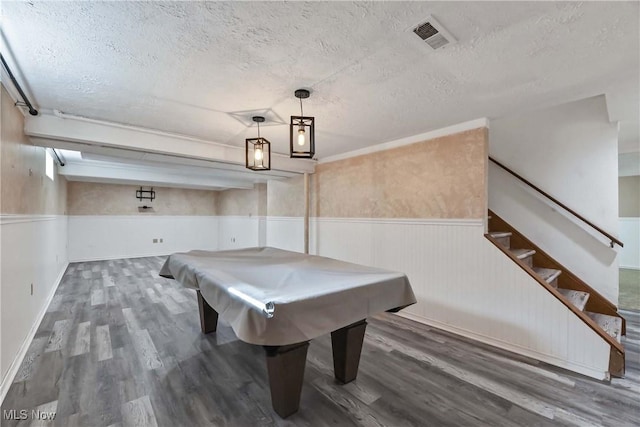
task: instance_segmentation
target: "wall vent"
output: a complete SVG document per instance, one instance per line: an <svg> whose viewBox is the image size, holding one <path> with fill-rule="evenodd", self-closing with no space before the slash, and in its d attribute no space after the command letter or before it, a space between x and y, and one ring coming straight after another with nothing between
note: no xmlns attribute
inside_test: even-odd
<svg viewBox="0 0 640 427"><path fill-rule="evenodd" d="M423 41L433 49L439 49L456 42L455 38L438 22L432 16L428 16L427 21L421 23L412 27L412 31Z"/></svg>

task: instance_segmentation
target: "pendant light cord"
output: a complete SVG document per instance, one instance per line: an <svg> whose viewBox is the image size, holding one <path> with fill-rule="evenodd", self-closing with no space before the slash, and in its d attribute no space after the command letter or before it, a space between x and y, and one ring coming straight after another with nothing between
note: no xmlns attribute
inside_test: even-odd
<svg viewBox="0 0 640 427"><path fill-rule="evenodd" d="M303 111L302 98L299 98L300 102L301 111L301 115L302 117L304 116Z"/></svg>
<svg viewBox="0 0 640 427"><path fill-rule="evenodd" d="M260 125L259 123L261 122L257 122L258 130L258 138L260 138Z"/></svg>

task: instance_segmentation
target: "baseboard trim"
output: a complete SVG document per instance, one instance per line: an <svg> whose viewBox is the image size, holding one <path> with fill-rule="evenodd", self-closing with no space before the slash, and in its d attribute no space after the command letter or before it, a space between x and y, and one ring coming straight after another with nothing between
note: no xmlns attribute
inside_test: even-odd
<svg viewBox="0 0 640 427"><path fill-rule="evenodd" d="M541 361L560 368L599 380L610 380L609 371L604 372L596 370L590 367L574 363L570 363L547 354L541 353L490 337L450 325L409 313L399 311L398 315L407 319L462 336L482 343Z"/></svg>
<svg viewBox="0 0 640 427"><path fill-rule="evenodd" d="M44 317L67 269L69 265L68 261L58 274L53 288L48 296L44 305L24 340L18 352L14 358L9 368L0 385L0 404L3 402L16 375L22 363L30 345Z"/></svg>
<svg viewBox="0 0 640 427"><path fill-rule="evenodd" d="M639 270L640 270L640 266L631 266L619 265L619 268L622 269Z"/></svg>

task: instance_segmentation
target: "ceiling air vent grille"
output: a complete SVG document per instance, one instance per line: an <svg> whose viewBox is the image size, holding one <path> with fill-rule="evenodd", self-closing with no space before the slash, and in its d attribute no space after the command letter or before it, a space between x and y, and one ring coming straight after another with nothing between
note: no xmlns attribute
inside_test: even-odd
<svg viewBox="0 0 640 427"><path fill-rule="evenodd" d="M414 33L418 35L422 40L426 40L431 37L439 33L437 29L435 29L431 23L427 22L425 22L425 23L414 29Z"/></svg>
<svg viewBox="0 0 640 427"><path fill-rule="evenodd" d="M450 33L444 29L444 27L431 16L429 16L427 21L420 24L412 28L413 33L414 33L429 45L433 50L438 49L455 42L456 41Z"/></svg>

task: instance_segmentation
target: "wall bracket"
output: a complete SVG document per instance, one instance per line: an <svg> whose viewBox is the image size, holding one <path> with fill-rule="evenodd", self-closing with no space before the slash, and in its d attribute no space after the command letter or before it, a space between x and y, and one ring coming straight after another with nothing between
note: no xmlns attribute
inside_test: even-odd
<svg viewBox="0 0 640 427"><path fill-rule="evenodd" d="M155 192L152 186L149 190L145 190L142 186L140 189L136 191L136 198L140 201L144 200L148 200L153 201L155 198Z"/></svg>

